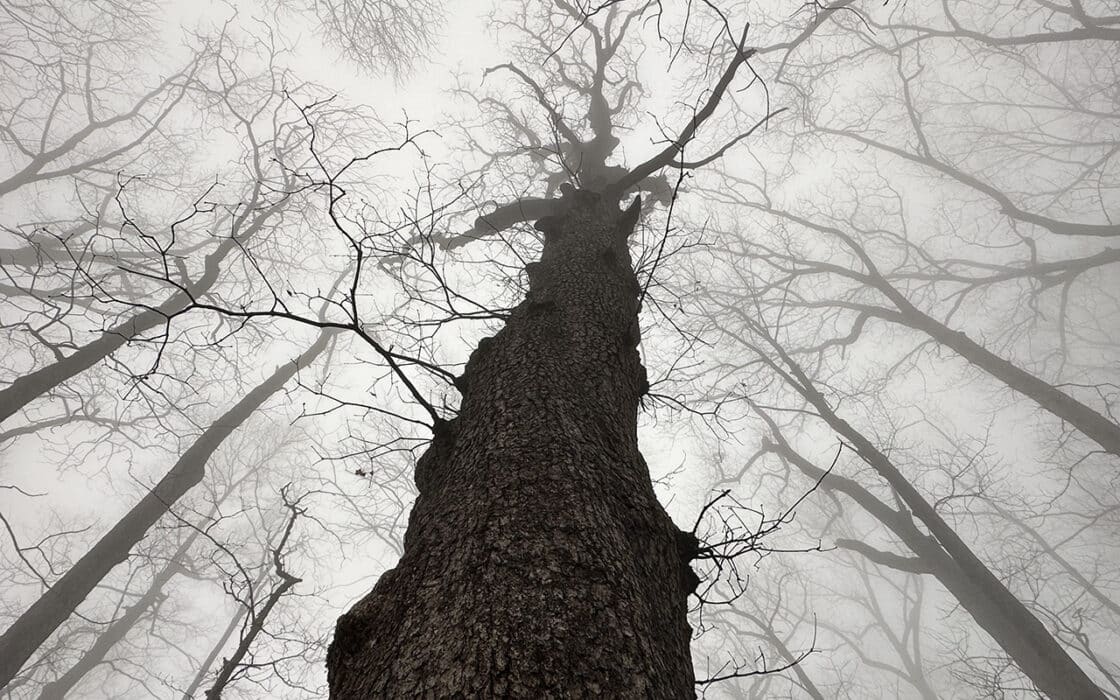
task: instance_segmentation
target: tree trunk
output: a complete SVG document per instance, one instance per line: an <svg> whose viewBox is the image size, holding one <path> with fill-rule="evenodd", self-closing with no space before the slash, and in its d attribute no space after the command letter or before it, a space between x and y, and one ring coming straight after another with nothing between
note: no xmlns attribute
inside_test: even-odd
<svg viewBox="0 0 1120 700"><path fill-rule="evenodd" d="M272 551L272 558L278 582L269 593L260 609L245 608L251 617L250 623L243 633L240 641L232 656L225 659L213 684L206 694L207 700L219 700L233 677L252 648L272 612L289 590L302 581L284 568L283 561L284 551L296 521L303 511L293 505L289 505L291 513L280 541Z"/></svg>
<svg viewBox="0 0 1120 700"><path fill-rule="evenodd" d="M212 424L185 452L158 484L30 607L0 638L0 688L7 684L39 646L74 612L77 607L112 569L127 558L130 552L145 536L150 528L181 498L204 478L206 463L223 441L271 396L281 389L300 367L304 367L325 349L333 333L325 332L296 361L285 363Z"/></svg>
<svg viewBox="0 0 1120 700"><path fill-rule="evenodd" d="M217 642L212 646L210 651L197 670L191 683L185 691L181 700L193 700L196 692L202 685L208 675L211 667L234 633L241 624L248 611L246 605L239 605ZM268 577L268 570L263 568L253 585L258 586L262 585Z"/></svg>
<svg viewBox="0 0 1120 700"><path fill-rule="evenodd" d="M763 208L788 220L842 240L863 264L864 272L843 271L842 275L877 289L897 307L898 312L876 305L852 305L865 314L910 327L926 334L939 343L951 349L968 362L986 372L1013 390L1033 400L1040 406L1093 440L1109 453L1120 457L1120 424L1046 381L992 352L960 331L956 331L919 308L881 273L867 250L851 236L837 228L774 209ZM1099 255L1082 259L1087 269L1110 262L1116 251L1108 250ZM906 158L911 156L877 143L871 143L874 147L883 148Z"/></svg>
<svg viewBox="0 0 1120 700"><path fill-rule="evenodd" d="M940 343L953 350L970 363L983 369L1015 391L1034 400L1040 406L1089 437L1109 453L1120 457L1120 425L1051 384L992 352L962 332L954 331L902 298L894 300L898 305L907 324L926 333Z"/></svg>
<svg viewBox="0 0 1120 700"><path fill-rule="evenodd" d="M176 294L172 299L156 308L143 311L102 332L99 337L83 346L68 356L18 378L0 392L0 423L9 418L35 399L96 364L113 353L130 340L166 321L172 315L186 308L188 301L183 294Z"/></svg>
<svg viewBox="0 0 1120 700"><path fill-rule="evenodd" d="M734 606L728 606L722 611L730 615L747 619L758 628L761 634L778 652L785 663L790 664L790 669L797 678L796 684L804 691L805 695L814 700L825 700L825 696L815 684L802 665L798 656L794 654L779 635L770 622L757 615L749 613ZM796 683L791 678L790 683Z"/></svg>
<svg viewBox="0 0 1120 700"><path fill-rule="evenodd" d="M797 382L796 388L826 422L891 486L913 514L929 529L932 537L926 536L903 517L881 517L891 510L882 504L869 510L902 539L984 630L988 632L1038 688L1049 697L1082 700L1104 700L1106 696L1039 620L990 570L883 452L833 410L798 364L775 343L775 349ZM808 474L823 473L798 456L782 441L781 452ZM869 495L856 500L864 504L876 499Z"/></svg>
<svg viewBox="0 0 1120 700"><path fill-rule="evenodd" d="M111 623L99 634L94 642L64 674L44 686L39 696L39 700L63 700L66 696L82 678L102 662L108 652L119 642L124 639L133 626L160 600L164 586L180 571L181 566L180 561L198 536L196 530L182 543L166 564L156 575L143 595L124 611L122 615Z"/></svg>
<svg viewBox="0 0 1120 700"><path fill-rule="evenodd" d="M148 308L105 330L96 338L64 358L42 367L17 379L0 391L0 424L17 413L30 402L91 367L118 350L121 346L188 308L193 299L206 292L218 279L221 263L227 255L236 250L257 233L271 217L282 209L287 200L285 198L256 212L251 222L245 227L250 207L246 207L246 212L238 216L233 225L234 235L222 241L213 252L206 256L202 273L195 282L184 281L191 293L177 292L158 307ZM256 202L258 193L254 192L251 202Z"/></svg>
<svg viewBox="0 0 1120 700"><path fill-rule="evenodd" d="M156 574L145 593L116 620L106 626L94 642L62 676L46 684L40 693L39 700L62 700L79 681L102 661L107 653L119 642L124 639L135 624L142 619L145 613L156 605L163 596L163 589L182 569L181 561L201 534L203 528L218 511L222 503L249 474L245 473L240 479L231 483L217 496L209 513L175 550L163 568Z"/></svg>
<svg viewBox="0 0 1120 700"><path fill-rule="evenodd" d="M688 537L677 530L655 497L647 468L636 444L638 400L648 387L637 349L639 288L625 243L638 216L638 201L624 215L609 198L569 188L553 215L537 221L546 238L541 260L527 266L530 291L497 335L478 344L460 381L463 398L458 418L434 425L434 439L415 469L419 496L410 517L403 557L340 621L327 658L332 698L411 697L692 697L694 693L686 602L694 576L688 566Z"/></svg>

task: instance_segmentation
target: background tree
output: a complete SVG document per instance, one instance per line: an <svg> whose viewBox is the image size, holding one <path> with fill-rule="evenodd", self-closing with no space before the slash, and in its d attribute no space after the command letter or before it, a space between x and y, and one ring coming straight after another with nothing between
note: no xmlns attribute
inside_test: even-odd
<svg viewBox="0 0 1120 700"><path fill-rule="evenodd" d="M799 121L788 128L791 157L786 179L729 173L718 195L760 235L731 229L718 261L734 261L707 283L696 308L728 331L724 368L711 373L719 401L759 405L818 464L804 473L812 480L823 474L817 426L792 411L821 416L860 460L848 467L844 459L822 484L838 486L915 554L917 561L890 547L841 538L833 541L893 568L914 569L934 529L921 527L907 536L897 526L921 516L901 484L895 483L880 497L859 462L875 467L867 446L890 456L943 520L978 549L984 562L1099 690L1084 686L1084 697L1114 693L1115 665L1098 654L1111 632L1091 632L1070 606L1069 590L1028 562L1047 561L1051 556L1000 522L988 519L980 502L1032 503L1024 508L1085 542L1086 570L1096 570L1107 547L1087 544L1111 529L1112 506L1089 493L1112 479L1110 440L1115 431L1110 364L1098 350L1111 344L1115 322L1077 321L1079 303L1094 306L1115 293L1103 280L1113 260L1095 243L1111 229L1093 211L1070 204L1076 199L1106 209L1116 186L1108 136L1093 145L1077 137L1082 128L1109 130L1082 101L1100 76L1068 67L1100 54L1106 35L1056 29L1063 22L1097 22L1079 10L1011 3L998 26L960 6L865 12L866 23L837 17L835 42L815 42L782 67L783 81L800 105ZM966 631L951 641L965 651L954 674L981 695L1024 692L1020 674L1038 670L1029 661L1014 670L997 654ZM748 367L771 367L782 352L794 362L777 371L785 389L765 370L742 385ZM827 158L838 177L805 180L806 162ZM834 89L857 76L882 75L882 80L850 93ZM1041 689L1057 697L1073 692L1063 681L1048 688L1035 678Z"/></svg>

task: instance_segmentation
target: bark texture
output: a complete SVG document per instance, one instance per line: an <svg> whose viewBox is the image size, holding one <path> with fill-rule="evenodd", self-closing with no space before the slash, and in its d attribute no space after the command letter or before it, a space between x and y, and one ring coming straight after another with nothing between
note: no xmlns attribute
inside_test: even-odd
<svg viewBox="0 0 1120 700"><path fill-rule="evenodd" d="M687 563L687 542L656 499L636 438L637 404L649 385L637 351L639 292L626 244L638 215L638 202L624 213L611 198L568 188L551 215L537 221L546 238L541 260L526 267L531 290L500 333L478 344L460 380L463 402L457 419L436 425L433 442L415 469L419 496L410 518L402 559L338 623L328 657L331 698L414 697L693 697L695 692L685 602L695 580Z"/></svg>

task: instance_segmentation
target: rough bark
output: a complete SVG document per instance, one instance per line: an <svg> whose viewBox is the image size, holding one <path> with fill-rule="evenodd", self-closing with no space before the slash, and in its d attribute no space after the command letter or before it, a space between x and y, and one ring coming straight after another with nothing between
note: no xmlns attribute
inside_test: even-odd
<svg viewBox="0 0 1120 700"><path fill-rule="evenodd" d="M636 438L637 402L648 387L637 349L639 290L625 242L637 219L637 204L622 214L613 199L567 188L554 214L536 223L546 238L541 260L526 267L531 291L498 334L478 344L460 381L463 398L458 418L436 424L433 442L416 466L419 496L411 514L402 557L396 568L383 575L372 591L339 620L327 660L332 698L410 697L693 697L694 691L686 600L693 581L682 536L656 499Z"/></svg>
<svg viewBox="0 0 1120 700"><path fill-rule="evenodd" d="M328 345L332 332L325 332L296 361L285 363L212 424L184 453L161 481L31 606L0 638L0 688L9 683L39 646L75 611L77 607L111 570L126 559L131 551L146 535L148 531L181 498L204 478L206 463L223 441L269 398L283 387L299 368L307 366Z"/></svg>

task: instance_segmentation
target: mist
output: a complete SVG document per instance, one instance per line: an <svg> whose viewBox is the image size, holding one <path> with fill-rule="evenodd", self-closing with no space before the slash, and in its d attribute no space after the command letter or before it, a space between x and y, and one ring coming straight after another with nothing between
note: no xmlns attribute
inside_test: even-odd
<svg viewBox="0 0 1120 700"><path fill-rule="evenodd" d="M27 2L0 2L0 698L708 697L713 698L1120 698L1120 15L1110 2L777 2L325 0Z"/></svg>

